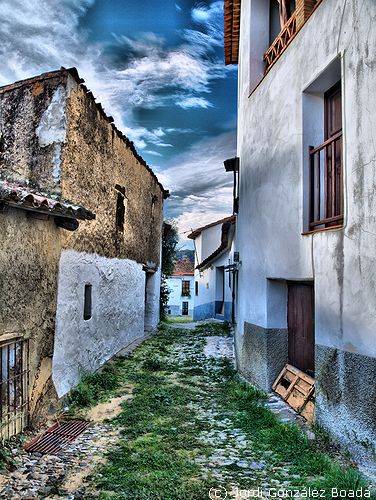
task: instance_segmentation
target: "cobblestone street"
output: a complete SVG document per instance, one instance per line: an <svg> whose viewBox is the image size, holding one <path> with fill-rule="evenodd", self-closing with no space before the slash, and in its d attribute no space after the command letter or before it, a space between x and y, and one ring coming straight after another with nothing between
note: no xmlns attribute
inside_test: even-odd
<svg viewBox="0 0 376 500"><path fill-rule="evenodd" d="M127 357L117 359L111 365L111 374L116 378L116 387L99 395L95 404L85 405L82 400L92 381L81 386L72 396L71 416L89 418L93 424L58 456L25 453L18 445L13 448L14 468L1 476L1 498L56 498L77 499L81 498L174 499L204 499L220 488L230 498L244 498L245 492L260 489L266 497L272 497L275 491L315 486L328 489L341 477L342 484L362 486L357 471L335 461L331 456L319 450L320 444L311 431L306 436L295 422L295 415L276 396L267 396L240 381L234 371L233 338L220 323L197 326L194 330L164 327L158 335L146 341Z"/></svg>

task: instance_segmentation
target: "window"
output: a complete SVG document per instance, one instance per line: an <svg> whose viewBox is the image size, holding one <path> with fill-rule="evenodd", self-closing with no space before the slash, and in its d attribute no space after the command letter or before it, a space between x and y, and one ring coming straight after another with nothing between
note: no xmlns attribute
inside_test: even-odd
<svg viewBox="0 0 376 500"><path fill-rule="evenodd" d="M189 310L189 306L188 302L184 301L183 303L182 301L182 315L188 315Z"/></svg>
<svg viewBox="0 0 376 500"><path fill-rule="evenodd" d="M341 83L339 82L324 94L324 142L320 145L315 147L311 146L309 152L310 197L309 216L309 229L313 230L337 226L343 224L343 172L342 149L342 114Z"/></svg>
<svg viewBox="0 0 376 500"><path fill-rule="evenodd" d="M91 319L92 315L92 285L90 284L85 284L84 295L84 320L88 320Z"/></svg>
<svg viewBox="0 0 376 500"><path fill-rule="evenodd" d="M195 295L198 296L199 292L199 284L197 280L195 283Z"/></svg>
<svg viewBox="0 0 376 500"><path fill-rule="evenodd" d="M182 296L190 296L190 281L184 280L182 282Z"/></svg>
<svg viewBox="0 0 376 500"><path fill-rule="evenodd" d="M117 230L123 232L124 230L124 225L126 206L125 187L116 184L115 189L117 193L116 218L116 226Z"/></svg>
<svg viewBox="0 0 376 500"><path fill-rule="evenodd" d="M18 339L1 345L0 350L0 368L1 396L0 401L1 437L3 440L21 432L27 426L28 420L28 351L29 349L28 342Z"/></svg>

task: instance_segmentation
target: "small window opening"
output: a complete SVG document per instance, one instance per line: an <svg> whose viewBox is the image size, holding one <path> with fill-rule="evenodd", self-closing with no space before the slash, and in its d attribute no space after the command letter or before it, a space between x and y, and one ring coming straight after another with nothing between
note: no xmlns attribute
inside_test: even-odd
<svg viewBox="0 0 376 500"><path fill-rule="evenodd" d="M124 226L126 206L126 202L127 200L125 196L125 187L116 184L115 189L117 192L116 218L116 226L117 230L123 232L124 230Z"/></svg>
<svg viewBox="0 0 376 500"><path fill-rule="evenodd" d="M84 320L88 320L91 319L92 315L92 285L90 284L85 284L84 297Z"/></svg>
<svg viewBox="0 0 376 500"><path fill-rule="evenodd" d="M182 296L190 296L190 282L186 280L183 280L182 283Z"/></svg>
<svg viewBox="0 0 376 500"><path fill-rule="evenodd" d="M152 216L154 216L156 204L158 201L158 196L154 195L152 197L151 208Z"/></svg>
<svg viewBox="0 0 376 500"><path fill-rule="evenodd" d="M195 283L195 295L198 296L199 292L199 284L197 280Z"/></svg>

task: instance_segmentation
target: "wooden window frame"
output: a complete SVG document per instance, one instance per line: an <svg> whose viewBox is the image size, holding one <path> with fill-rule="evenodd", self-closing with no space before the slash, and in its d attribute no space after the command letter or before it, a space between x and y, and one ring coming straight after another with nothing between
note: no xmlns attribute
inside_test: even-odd
<svg viewBox="0 0 376 500"><path fill-rule="evenodd" d="M181 295L185 297L190 297L191 294L190 289L190 281L188 280L182 280L182 290Z"/></svg>
<svg viewBox="0 0 376 500"><path fill-rule="evenodd" d="M344 218L344 200L343 177L343 146L342 142L343 132L342 127L329 137L329 133L327 125L329 98L341 89L341 82L338 82L324 94L324 129L325 139L323 143L317 147L309 146L309 219L308 232L323 231L321 230L342 227ZM324 155L324 162L321 161L321 155ZM324 212L324 216L320 215Z"/></svg>

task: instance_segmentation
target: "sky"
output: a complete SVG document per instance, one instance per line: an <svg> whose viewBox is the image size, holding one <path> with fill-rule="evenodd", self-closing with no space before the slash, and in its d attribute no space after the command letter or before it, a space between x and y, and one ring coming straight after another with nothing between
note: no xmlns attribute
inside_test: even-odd
<svg viewBox="0 0 376 500"><path fill-rule="evenodd" d="M225 67L223 56L223 1L168 0L0 0L0 86L63 66L68 67L75 66L107 113L114 117L116 125L135 143L137 149L153 169L164 186L172 192L166 204L166 218L176 220L184 244L186 235L190 230L230 214L232 210L232 176L224 171L223 160L236 154L236 67Z"/></svg>

